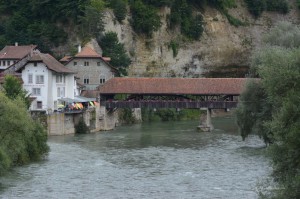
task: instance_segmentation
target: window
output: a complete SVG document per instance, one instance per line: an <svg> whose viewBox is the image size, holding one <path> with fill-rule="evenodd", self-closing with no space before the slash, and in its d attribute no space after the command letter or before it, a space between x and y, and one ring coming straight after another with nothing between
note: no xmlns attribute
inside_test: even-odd
<svg viewBox="0 0 300 199"><path fill-rule="evenodd" d="M7 61L8 66L10 66L10 61Z"/></svg>
<svg viewBox="0 0 300 199"><path fill-rule="evenodd" d="M101 62L97 62L97 66L100 66L101 64Z"/></svg>
<svg viewBox="0 0 300 199"><path fill-rule="evenodd" d="M62 75L56 75L56 83L65 83L65 77Z"/></svg>
<svg viewBox="0 0 300 199"><path fill-rule="evenodd" d="M84 79L84 84L89 84L89 77L85 76Z"/></svg>
<svg viewBox="0 0 300 199"><path fill-rule="evenodd" d="M60 87L58 87L57 90L57 97L61 97L60 94Z"/></svg>
<svg viewBox="0 0 300 199"><path fill-rule="evenodd" d="M57 97L65 97L65 87L58 87L57 90Z"/></svg>
<svg viewBox="0 0 300 199"><path fill-rule="evenodd" d="M42 101L37 101L37 109L42 109Z"/></svg>
<svg viewBox="0 0 300 199"><path fill-rule="evenodd" d="M40 96L41 94L41 89L39 88L33 88L32 91L32 95L36 96Z"/></svg>
<svg viewBox="0 0 300 199"><path fill-rule="evenodd" d="M37 66L37 62L34 62L34 66L36 67Z"/></svg>
<svg viewBox="0 0 300 199"><path fill-rule="evenodd" d="M32 84L33 82L33 75L32 74L28 74L28 84Z"/></svg>
<svg viewBox="0 0 300 199"><path fill-rule="evenodd" d="M6 66L6 61L3 61L3 66Z"/></svg>
<svg viewBox="0 0 300 199"><path fill-rule="evenodd" d="M84 64L84 66L89 66L89 62L87 61L85 61Z"/></svg>
<svg viewBox="0 0 300 199"><path fill-rule="evenodd" d="M105 76L101 75L100 78L100 84L104 84L105 82Z"/></svg>
<svg viewBox="0 0 300 199"><path fill-rule="evenodd" d="M44 84L44 76L42 75L36 75L36 84Z"/></svg>
<svg viewBox="0 0 300 199"><path fill-rule="evenodd" d="M78 63L74 61L73 63L75 67L77 64Z"/></svg>

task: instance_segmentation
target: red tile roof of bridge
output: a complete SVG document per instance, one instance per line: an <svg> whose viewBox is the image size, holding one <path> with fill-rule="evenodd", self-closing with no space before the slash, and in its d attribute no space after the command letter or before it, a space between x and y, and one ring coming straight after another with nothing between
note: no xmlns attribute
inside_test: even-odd
<svg viewBox="0 0 300 199"><path fill-rule="evenodd" d="M246 83L250 79L244 78L112 78L105 83L100 89L100 93L105 95L110 94L181 94L204 95L223 94L238 95L242 92Z"/></svg>

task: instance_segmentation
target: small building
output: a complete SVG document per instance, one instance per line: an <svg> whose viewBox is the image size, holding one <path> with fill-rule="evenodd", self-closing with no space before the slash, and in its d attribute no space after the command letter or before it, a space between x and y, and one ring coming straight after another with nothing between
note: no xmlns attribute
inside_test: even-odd
<svg viewBox="0 0 300 199"><path fill-rule="evenodd" d="M31 105L30 110L43 110L49 112L53 111L58 109L59 104L58 100L62 98L69 98L73 99L76 92L77 87L75 77L75 72L67 68L49 54L46 54L38 52L33 52L29 60L23 66L19 68L16 72L21 72L23 81L23 88L27 90L35 99Z"/></svg>
<svg viewBox="0 0 300 199"><path fill-rule="evenodd" d="M21 67L24 63L28 62L27 61L31 56L31 55L34 51L38 51L36 45L30 45L18 46L17 42L15 45L16 46L5 46L0 52L0 72L2 72L7 69L9 68L13 68L12 69L11 73L14 73L15 69L16 71L19 65Z"/></svg>
<svg viewBox="0 0 300 199"><path fill-rule="evenodd" d="M77 73L76 77L79 78L77 83L84 85L86 90L96 90L99 86L103 85L106 81L114 77L117 70L107 62L111 60L109 58L103 57L90 47L85 46L82 50L80 46L78 48L78 53L74 57L68 56L64 57L59 61L62 63L68 68L76 72Z"/></svg>

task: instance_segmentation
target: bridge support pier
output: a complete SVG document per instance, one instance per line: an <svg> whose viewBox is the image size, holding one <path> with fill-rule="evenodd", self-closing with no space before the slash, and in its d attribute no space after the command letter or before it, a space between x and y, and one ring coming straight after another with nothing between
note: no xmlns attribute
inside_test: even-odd
<svg viewBox="0 0 300 199"><path fill-rule="evenodd" d="M206 119L205 117L203 118L200 113L200 124L197 128L199 131L204 132L209 132L213 130L214 128L212 124L211 117L212 109L208 108L206 108Z"/></svg>

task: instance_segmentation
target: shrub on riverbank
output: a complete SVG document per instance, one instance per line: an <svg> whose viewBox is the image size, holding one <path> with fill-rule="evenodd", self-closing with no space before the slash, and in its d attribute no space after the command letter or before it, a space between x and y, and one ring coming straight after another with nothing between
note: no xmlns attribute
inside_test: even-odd
<svg viewBox="0 0 300 199"><path fill-rule="evenodd" d="M199 109L188 109L176 110L175 108L171 109L158 109L156 110L144 108L143 110L142 108L142 117L143 121L147 122L158 121L177 121L190 120L194 120L199 119L199 115L200 115Z"/></svg>
<svg viewBox="0 0 300 199"><path fill-rule="evenodd" d="M88 127L84 121L82 117L81 117L77 125L75 125L75 133L78 134L83 134L90 133L90 131Z"/></svg>
<svg viewBox="0 0 300 199"><path fill-rule="evenodd" d="M49 148L47 144L47 134L45 129L38 123L32 120L29 114L28 114L26 106L23 100L19 98L12 100L7 97L0 91L0 174L4 174L7 170L13 166L26 164L27 163L38 160L42 158L44 154L48 153Z"/></svg>

